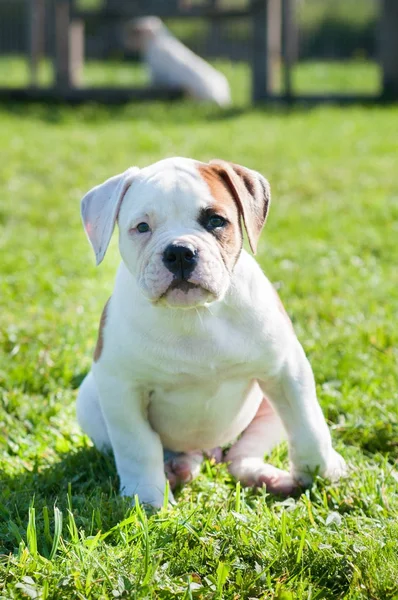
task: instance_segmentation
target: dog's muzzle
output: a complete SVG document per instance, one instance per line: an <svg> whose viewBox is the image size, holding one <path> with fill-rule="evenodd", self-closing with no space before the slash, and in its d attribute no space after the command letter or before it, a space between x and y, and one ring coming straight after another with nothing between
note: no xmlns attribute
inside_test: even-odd
<svg viewBox="0 0 398 600"><path fill-rule="evenodd" d="M199 253L195 246L187 242L175 242L167 246L164 251L162 257L162 261L167 270L173 275L173 279L162 297L166 302L167 305L175 307L186 307L199 306L206 302L212 295L209 289L203 286L203 282L198 279L197 272L197 268L199 265Z"/></svg>

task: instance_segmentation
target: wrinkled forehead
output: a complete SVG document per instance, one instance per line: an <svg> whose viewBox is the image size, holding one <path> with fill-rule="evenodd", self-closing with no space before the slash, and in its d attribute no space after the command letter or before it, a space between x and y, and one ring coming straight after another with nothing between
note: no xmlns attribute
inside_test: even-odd
<svg viewBox="0 0 398 600"><path fill-rule="evenodd" d="M219 210L223 208L225 213L234 208L234 202L226 187L212 172L208 165L194 160L180 158L176 159L167 159L154 164L141 170L127 192L120 211L120 218L130 220L137 216L155 214L157 219L163 221L170 220L174 222L196 220L203 209L213 207Z"/></svg>

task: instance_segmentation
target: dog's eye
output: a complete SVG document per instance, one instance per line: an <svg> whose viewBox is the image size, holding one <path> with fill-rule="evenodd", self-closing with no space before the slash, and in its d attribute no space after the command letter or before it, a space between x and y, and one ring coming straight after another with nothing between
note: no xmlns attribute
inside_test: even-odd
<svg viewBox="0 0 398 600"><path fill-rule="evenodd" d="M149 224L145 222L142 222L138 224L136 228L139 233L145 233L149 231L150 231L150 229Z"/></svg>
<svg viewBox="0 0 398 600"><path fill-rule="evenodd" d="M219 215L214 215L209 218L208 223L207 225L209 229L213 229L220 228L226 225L226 219Z"/></svg>

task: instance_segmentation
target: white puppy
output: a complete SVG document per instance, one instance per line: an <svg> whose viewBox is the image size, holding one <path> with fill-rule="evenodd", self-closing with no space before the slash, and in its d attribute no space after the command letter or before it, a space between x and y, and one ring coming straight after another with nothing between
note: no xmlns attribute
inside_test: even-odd
<svg viewBox="0 0 398 600"><path fill-rule="evenodd" d="M172 35L159 18L155 17L144 17L135 20L127 29L127 44L136 50L140 51L148 67L153 84L169 88L180 88L192 97L201 100L214 102L221 106L228 106L231 102L230 88L226 77L190 50Z"/></svg>
<svg viewBox="0 0 398 600"><path fill-rule="evenodd" d="M168 465L168 475L183 481L197 475L203 451L234 442L226 457L231 473L246 485L265 486L274 493L292 493L299 485L308 485L315 472L334 480L345 472L345 461L333 450L330 435L317 399L312 370L276 292L253 258L242 247L242 220L254 252L270 205L269 183L256 171L222 161L203 163L191 159L169 158L141 170L135 166L89 191L82 201L82 217L87 234L99 264L104 256L117 220L119 227L119 246L122 259L113 293L104 310L92 369L80 388L77 407L79 423L100 449L113 449L123 494L160 507L166 483L162 449L183 453ZM283 429L287 432L291 470L286 472L264 463L264 454L282 439Z"/></svg>

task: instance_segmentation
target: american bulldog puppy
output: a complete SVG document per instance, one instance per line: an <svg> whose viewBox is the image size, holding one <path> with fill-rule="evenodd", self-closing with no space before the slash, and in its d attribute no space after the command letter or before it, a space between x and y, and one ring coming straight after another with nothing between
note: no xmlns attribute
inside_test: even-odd
<svg viewBox="0 0 398 600"><path fill-rule="evenodd" d="M248 486L266 486L269 492L287 494L311 483L314 472L335 481L345 473L345 461L335 450L316 393L313 372L276 292L252 256L243 249L243 227L254 253L270 206L270 185L260 173L219 159L207 163L185 158L170 158L141 169L133 167L90 190L82 200L81 212L85 229L99 265L103 259L117 221L121 259L114 290L102 313L92 369L83 382L78 395L77 414L81 426L99 449L112 449L120 479L121 493L157 507L162 506L167 474L173 484L193 478L199 471L203 452L232 443L225 457L232 475ZM264 462L264 457L286 434L289 448L290 470L284 471ZM175 453L164 468L164 450Z"/></svg>

